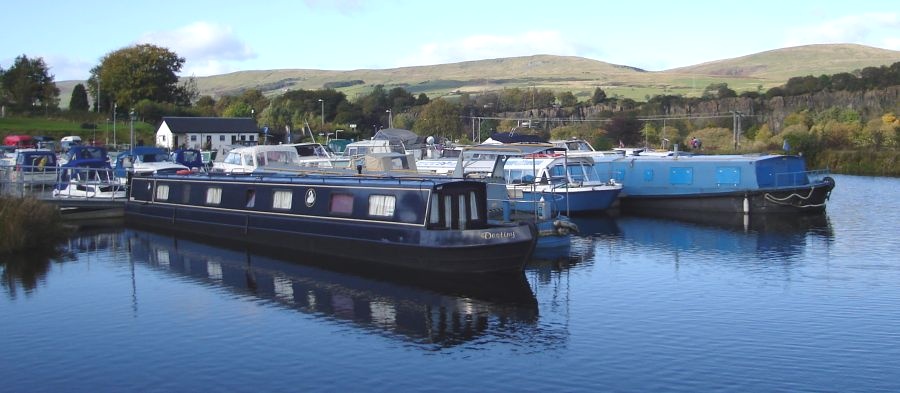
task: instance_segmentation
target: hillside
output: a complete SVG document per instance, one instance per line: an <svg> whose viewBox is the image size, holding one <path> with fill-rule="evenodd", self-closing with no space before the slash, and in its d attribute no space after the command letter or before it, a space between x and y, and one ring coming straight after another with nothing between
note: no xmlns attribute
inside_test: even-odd
<svg viewBox="0 0 900 393"><path fill-rule="evenodd" d="M352 100L359 94L365 94L378 84L387 88L402 87L414 94L424 93L433 98L465 92L475 93L506 88L544 88L556 91L571 91L582 100L588 99L596 87L601 87L610 95L642 101L647 97L664 93L698 97L710 83L726 83L737 92L763 90L783 84L791 77L851 72L865 67L887 65L900 61L900 52L851 44L812 45L780 49L658 72L649 72L637 68L578 57L542 55L472 61L428 66L342 71L299 69L244 71L227 74L195 78L201 95L219 96L237 94L248 89L258 88L268 95L275 95L288 89L321 89L328 84L336 84ZM61 106L67 106L74 85L83 81L65 81L56 83L61 90Z"/></svg>
<svg viewBox="0 0 900 393"><path fill-rule="evenodd" d="M778 49L731 59L722 60L669 70L665 73L692 74L745 77L753 77L772 81L779 80L785 81L793 76L832 74L851 71L871 66L888 65L900 61L900 52L852 44L842 44L840 45L811 45Z"/></svg>

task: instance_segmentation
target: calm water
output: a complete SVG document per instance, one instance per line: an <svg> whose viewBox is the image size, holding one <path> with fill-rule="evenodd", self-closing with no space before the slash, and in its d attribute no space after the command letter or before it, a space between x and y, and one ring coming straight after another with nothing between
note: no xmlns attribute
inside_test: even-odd
<svg viewBox="0 0 900 393"><path fill-rule="evenodd" d="M120 227L89 229L69 241L62 257L9 258L3 262L0 301L0 391L20 392L181 391L567 391L790 391L900 391L900 204L898 179L836 176L837 185L825 215L787 221L747 222L727 217L714 224L669 219L634 217L598 217L577 220L583 231L568 251L531 262L524 275L472 281L441 277L412 277L318 268L310 257L273 255Z"/></svg>

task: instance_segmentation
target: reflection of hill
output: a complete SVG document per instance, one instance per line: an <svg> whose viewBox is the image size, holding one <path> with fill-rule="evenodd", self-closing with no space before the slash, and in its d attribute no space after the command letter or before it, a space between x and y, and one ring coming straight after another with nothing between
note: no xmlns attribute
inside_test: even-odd
<svg viewBox="0 0 900 393"><path fill-rule="evenodd" d="M152 266L211 285L223 287L240 294L254 296L302 312L346 322L362 328L382 331L417 342L451 346L491 333L534 329L538 318L537 302L523 275L453 277L443 274L434 276L421 273L391 272L380 268L376 271L364 271L358 268L335 270L319 267L304 255L267 253L261 250L238 250L218 244L201 242L143 231L126 230L125 235L135 261Z"/></svg>

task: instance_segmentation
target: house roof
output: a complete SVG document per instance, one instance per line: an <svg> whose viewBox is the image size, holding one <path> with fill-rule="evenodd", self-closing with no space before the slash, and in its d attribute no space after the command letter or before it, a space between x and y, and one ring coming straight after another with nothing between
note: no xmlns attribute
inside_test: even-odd
<svg viewBox="0 0 900 393"><path fill-rule="evenodd" d="M176 133L257 133L259 132L256 122L253 118L230 118L208 117L163 117L162 122L166 124L171 132Z"/></svg>

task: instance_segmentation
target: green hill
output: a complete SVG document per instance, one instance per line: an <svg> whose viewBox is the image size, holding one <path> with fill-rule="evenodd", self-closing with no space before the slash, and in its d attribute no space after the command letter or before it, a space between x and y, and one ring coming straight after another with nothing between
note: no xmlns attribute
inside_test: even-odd
<svg viewBox="0 0 900 393"><path fill-rule="evenodd" d="M643 101L646 97L664 93L697 96L711 83L726 83L738 92L766 89L783 84L791 77L849 72L871 66L889 65L900 60L900 52L851 44L828 44L786 48L658 72L649 72L637 68L578 57L542 55L482 60L447 64L387 69L365 69L345 71L294 69L248 71L195 78L201 95L219 96L237 94L248 89L259 89L268 95L276 95L289 89L321 89L327 86L335 86L352 100L358 94L364 94L379 84L386 88L401 87L414 94L425 93L431 98L462 93L472 93L509 88L544 88L556 91L570 91L583 100L588 99L596 87L602 87L609 95ZM57 83L61 90L61 106L67 107L73 86L84 81L65 81Z"/></svg>

